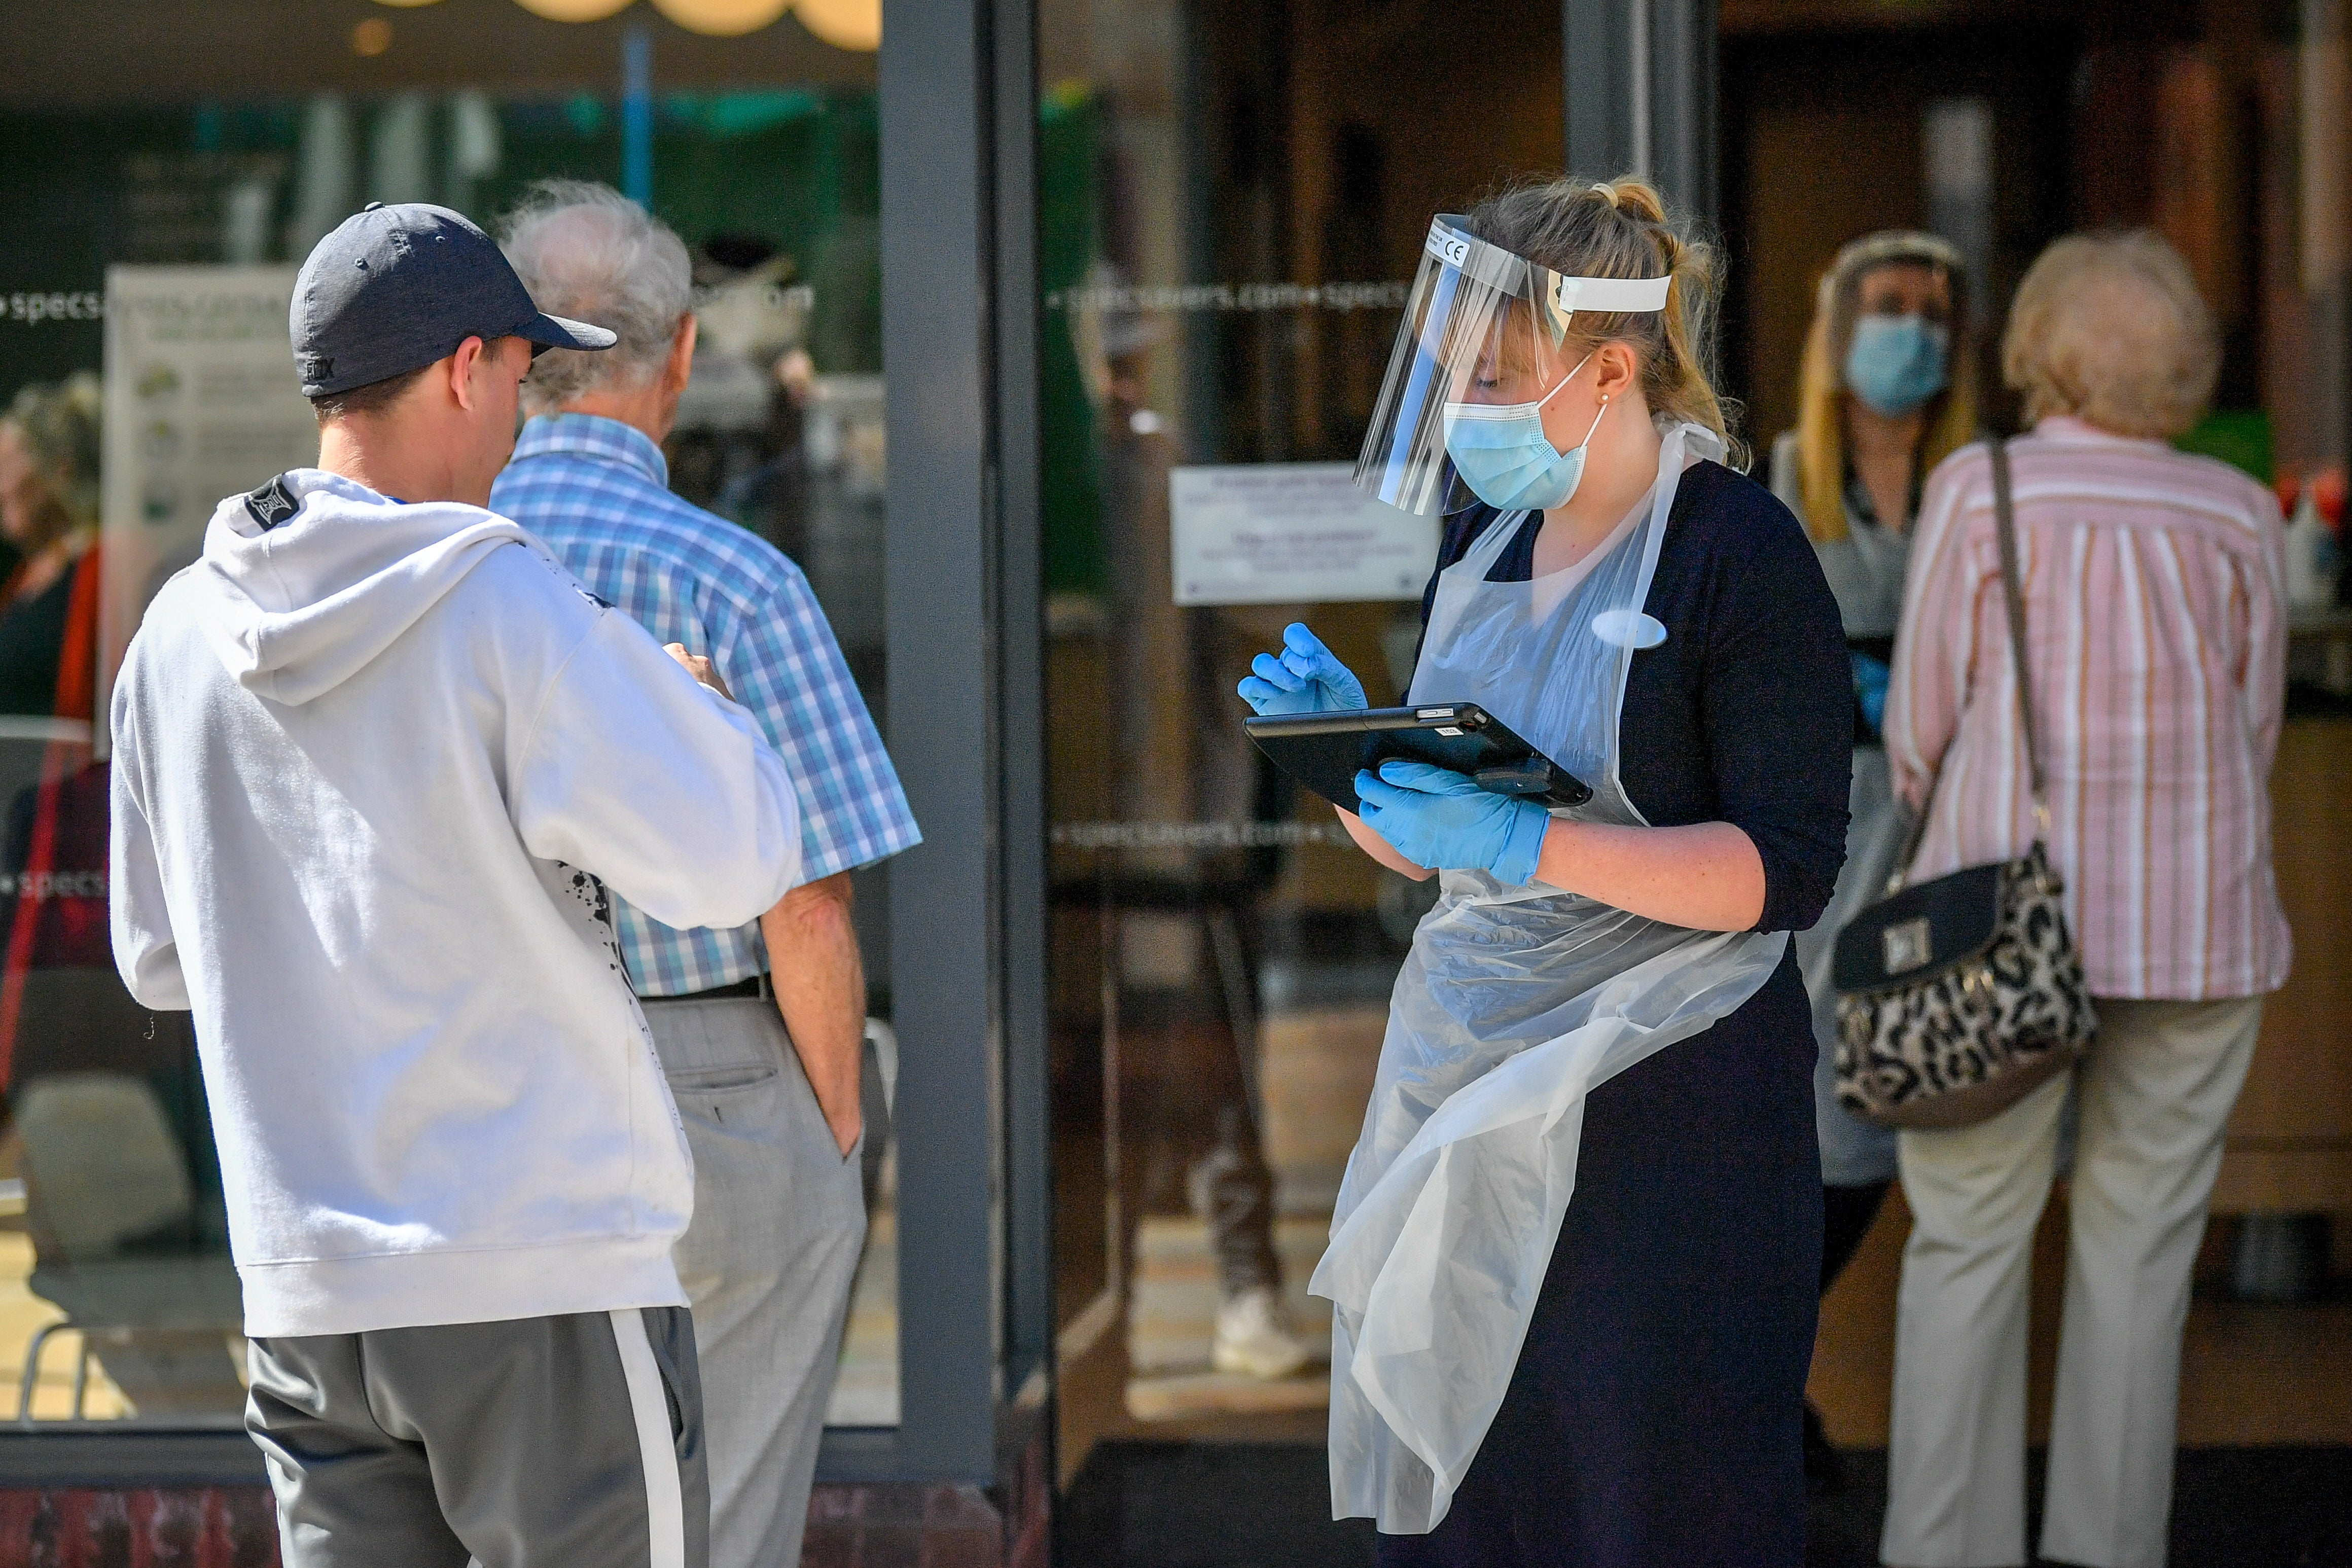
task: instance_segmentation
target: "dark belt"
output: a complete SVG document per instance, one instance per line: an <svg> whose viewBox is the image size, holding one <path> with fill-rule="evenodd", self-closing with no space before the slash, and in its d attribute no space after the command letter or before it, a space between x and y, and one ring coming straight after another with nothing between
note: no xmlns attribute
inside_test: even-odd
<svg viewBox="0 0 2352 1568"><path fill-rule="evenodd" d="M769 974L762 973L729 984L686 994L640 996L640 1004L699 1002L741 998L764 998L772 995Z"/></svg>

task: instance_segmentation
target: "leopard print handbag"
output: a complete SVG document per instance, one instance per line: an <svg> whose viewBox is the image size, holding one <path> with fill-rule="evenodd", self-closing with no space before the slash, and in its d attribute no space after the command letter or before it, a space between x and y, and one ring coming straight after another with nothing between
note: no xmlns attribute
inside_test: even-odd
<svg viewBox="0 0 2352 1568"><path fill-rule="evenodd" d="M1863 910L1838 935L1833 960L1839 1036L1834 1053L1838 1099L1861 1120L1886 1127L1954 1128L1987 1120L2079 1060L2095 1036L2096 1017L2063 905L2063 886L2040 836L2022 858L1965 868L1908 888L1903 885L1927 816L1922 813L1883 900ZM2034 808L2042 835L2049 830L2046 790L2033 720L2008 458L1998 437L1990 443L2002 578Z"/></svg>

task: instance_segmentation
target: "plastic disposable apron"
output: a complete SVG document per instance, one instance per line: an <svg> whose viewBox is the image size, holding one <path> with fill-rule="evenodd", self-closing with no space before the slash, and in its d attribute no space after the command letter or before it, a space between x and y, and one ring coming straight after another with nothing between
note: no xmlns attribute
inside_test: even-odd
<svg viewBox="0 0 2352 1568"><path fill-rule="evenodd" d="M1724 1018L1757 992L1783 957L1786 933L1717 933L1674 927L1542 885L1507 887L1482 872L1447 871L1399 976L1371 1100L1337 1203L1331 1244L1308 1289L1334 1301L1330 1452L1335 1517L1371 1516L1387 1533L1425 1533L1443 1519L1506 1394L1573 1188L1585 1096L1610 1077ZM1567 816L1610 824L1643 825L1620 781L1620 715L1632 655L1664 633L1643 610L1685 461L1721 451L1714 434L1688 424L1666 433L1648 507L1623 523L1586 576L1561 594L1559 574L1516 584L1485 580L1518 520L1500 517L1439 581L1411 700L1477 702L1593 787L1593 799Z"/></svg>

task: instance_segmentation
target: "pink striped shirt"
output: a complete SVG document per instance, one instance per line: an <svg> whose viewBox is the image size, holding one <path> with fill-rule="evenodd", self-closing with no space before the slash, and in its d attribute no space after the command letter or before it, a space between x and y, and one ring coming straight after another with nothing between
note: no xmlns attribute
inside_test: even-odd
<svg viewBox="0 0 2352 1568"><path fill-rule="evenodd" d="M2273 879L2269 778L2283 719L2285 630L2283 524L2272 492L2228 466L2055 416L2010 445L2033 695L2052 816L2048 851L2066 879L2069 912L2095 995L2190 1000L2250 996L2277 989L2288 973L2292 945ZM1914 879L2021 854L2036 836L2007 633L1987 452L1979 445L1957 452L1931 475L1923 495L1884 729L1896 789L1916 809L1940 772Z"/></svg>

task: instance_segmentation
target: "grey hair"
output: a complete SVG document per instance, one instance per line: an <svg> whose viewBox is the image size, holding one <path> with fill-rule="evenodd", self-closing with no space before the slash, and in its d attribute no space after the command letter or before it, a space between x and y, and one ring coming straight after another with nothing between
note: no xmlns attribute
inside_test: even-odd
<svg viewBox="0 0 2352 1568"><path fill-rule="evenodd" d="M609 328L618 335L614 347L602 352L549 349L539 355L520 390L527 413L544 413L603 386L643 383L659 371L691 304L691 266L686 247L676 233L635 203L605 184L571 178L537 182L500 223L501 245L525 287L542 311Z"/></svg>
<svg viewBox="0 0 2352 1568"><path fill-rule="evenodd" d="M2018 286L2003 345L2003 370L2008 384L2024 394L2026 419L2033 424L2051 415L2071 415L2123 436L2166 439L2188 430L2202 414L2216 384L2222 349L2220 331L2188 265L2176 249L2150 230L2069 236L2053 242L2032 264Z"/></svg>

